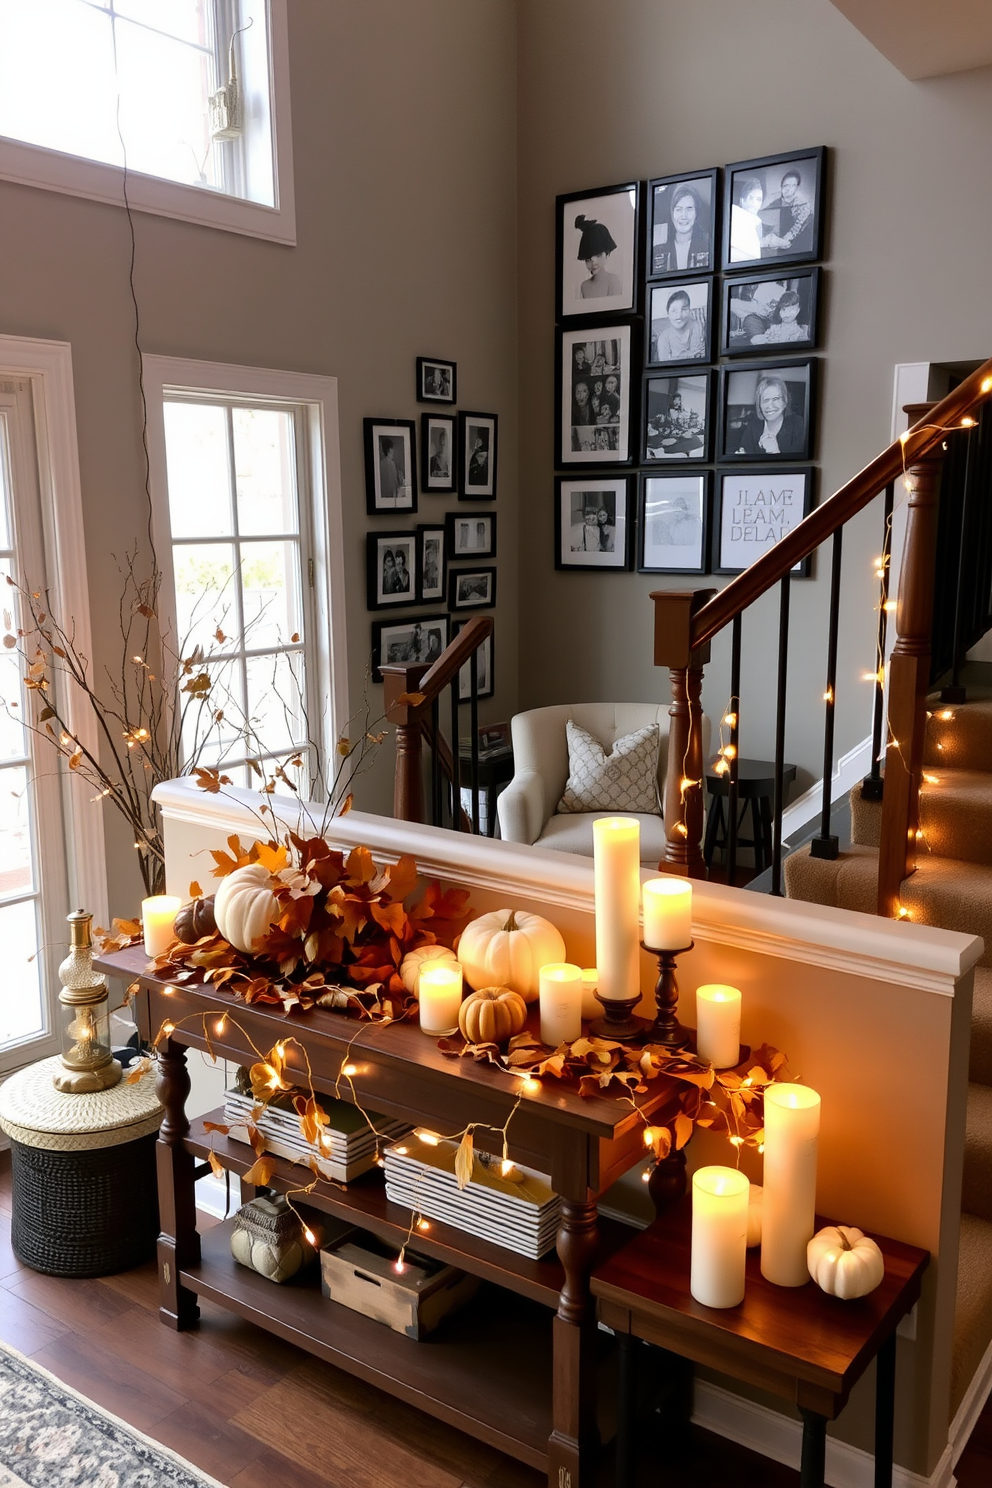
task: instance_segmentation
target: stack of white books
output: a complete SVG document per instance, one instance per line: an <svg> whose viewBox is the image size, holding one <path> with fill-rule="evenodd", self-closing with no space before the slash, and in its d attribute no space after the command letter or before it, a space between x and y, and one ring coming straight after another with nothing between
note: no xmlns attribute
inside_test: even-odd
<svg viewBox="0 0 992 1488"><path fill-rule="evenodd" d="M459 1190L454 1167L459 1144L417 1129L410 1137L385 1149L386 1193L390 1201L535 1260L554 1248L560 1217L561 1202L547 1176L514 1163L506 1174L499 1160L474 1154L472 1176L466 1186Z"/></svg>
<svg viewBox="0 0 992 1488"><path fill-rule="evenodd" d="M251 1120L264 1139L266 1152L293 1162L308 1162L315 1157L321 1176L340 1182L350 1182L375 1166L382 1140L394 1141L410 1130L407 1124L368 1112L372 1127L359 1109L351 1103L324 1096L317 1097L318 1104L328 1117L328 1124L321 1129L325 1139L321 1145L308 1142L302 1132L299 1118L289 1098L285 1095L261 1108L251 1095L232 1088L225 1093L225 1119L230 1139L246 1143L250 1142L248 1125Z"/></svg>

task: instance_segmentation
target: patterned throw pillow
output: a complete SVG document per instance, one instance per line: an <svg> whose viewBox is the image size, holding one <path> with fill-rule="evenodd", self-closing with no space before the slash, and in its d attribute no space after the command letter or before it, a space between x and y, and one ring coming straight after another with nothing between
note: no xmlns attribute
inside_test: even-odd
<svg viewBox="0 0 992 1488"><path fill-rule="evenodd" d="M566 727L569 761L569 776L557 813L607 811L648 813L659 813L657 775L659 743L658 725L651 725L617 739L609 755L594 736L568 718Z"/></svg>

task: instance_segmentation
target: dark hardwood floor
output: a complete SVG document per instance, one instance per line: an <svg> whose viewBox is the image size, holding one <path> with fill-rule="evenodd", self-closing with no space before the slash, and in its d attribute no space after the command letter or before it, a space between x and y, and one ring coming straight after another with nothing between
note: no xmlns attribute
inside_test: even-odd
<svg viewBox="0 0 992 1488"><path fill-rule="evenodd" d="M0 1152L0 1337L79 1391L233 1488L545 1488L543 1476L209 1303L203 1303L199 1329L178 1335L158 1323L155 1266L96 1280L67 1280L45 1277L21 1265L10 1249L10 1158ZM658 1461L665 1460L665 1488L796 1488L799 1474L694 1427L683 1449L673 1456L670 1444L644 1442L644 1486L658 1482ZM956 1471L960 1488L985 1488L992 1478L992 1408L987 1408ZM605 1462L602 1484L613 1481Z"/></svg>

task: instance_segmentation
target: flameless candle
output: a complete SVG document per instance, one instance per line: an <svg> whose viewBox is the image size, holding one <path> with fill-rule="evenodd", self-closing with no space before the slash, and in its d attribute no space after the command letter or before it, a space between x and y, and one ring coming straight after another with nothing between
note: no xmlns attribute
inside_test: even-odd
<svg viewBox="0 0 992 1488"><path fill-rule="evenodd" d="M640 828L637 819L621 817L600 818L593 822L596 941L598 988L601 999L623 1001L640 996L639 938L640 868Z"/></svg>
<svg viewBox="0 0 992 1488"><path fill-rule="evenodd" d="M598 984L598 968L587 968L582 970L582 1018L587 1021L601 1016L603 1009L596 995Z"/></svg>
<svg viewBox="0 0 992 1488"><path fill-rule="evenodd" d="M709 1307L728 1308L738 1305L744 1299L749 1187L747 1176L736 1170L719 1166L708 1166L695 1171L692 1183L692 1209L690 1291L695 1300Z"/></svg>
<svg viewBox="0 0 992 1488"><path fill-rule="evenodd" d="M762 1215L761 1270L767 1280L781 1286L801 1286L809 1279L806 1260L806 1245L814 1234L817 1151L821 1104L819 1094L805 1086L784 1083L768 1085L764 1093L764 1165Z"/></svg>
<svg viewBox="0 0 992 1488"><path fill-rule="evenodd" d="M692 940L691 925L692 891L691 883L677 878L663 876L645 881L642 891L645 945L657 950L678 950L687 948Z"/></svg>
<svg viewBox="0 0 992 1488"><path fill-rule="evenodd" d="M144 899L142 903L142 919L145 954L152 958L163 954L176 939L173 926L175 917L183 902L178 896L160 895Z"/></svg>
<svg viewBox="0 0 992 1488"><path fill-rule="evenodd" d="M550 963L540 968L540 1034L542 1042L554 1048L563 1043L570 1043L581 1037L582 997L582 969L569 963Z"/></svg>
<svg viewBox="0 0 992 1488"><path fill-rule="evenodd" d="M419 973L418 986L420 1026L423 1032L432 1036L443 1036L456 1032L463 991L463 974L461 966L445 962L441 965L429 964Z"/></svg>
<svg viewBox="0 0 992 1488"><path fill-rule="evenodd" d="M728 1069L738 1064L740 1049L741 991L731 986L719 984L705 984L696 989L696 1016L697 1022L696 1045L698 1057L711 1062L715 1069Z"/></svg>
<svg viewBox="0 0 992 1488"><path fill-rule="evenodd" d="M747 1249L757 1247L761 1243L763 1187L752 1182L749 1186L748 1220L747 1229Z"/></svg>

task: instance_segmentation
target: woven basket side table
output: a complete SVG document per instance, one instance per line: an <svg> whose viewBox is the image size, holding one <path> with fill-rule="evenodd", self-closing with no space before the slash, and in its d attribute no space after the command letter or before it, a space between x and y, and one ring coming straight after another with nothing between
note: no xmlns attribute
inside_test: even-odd
<svg viewBox="0 0 992 1488"><path fill-rule="evenodd" d="M150 1071L133 1084L87 1094L67 1094L55 1089L51 1078L60 1061L57 1057L40 1062L12 1076L0 1089L0 1124L11 1139L13 1188L11 1238L15 1255L34 1270L55 1276L92 1277L129 1269L151 1258L159 1229L154 1143L163 1113L156 1095L154 1074Z"/></svg>

